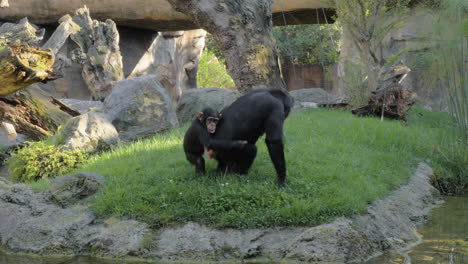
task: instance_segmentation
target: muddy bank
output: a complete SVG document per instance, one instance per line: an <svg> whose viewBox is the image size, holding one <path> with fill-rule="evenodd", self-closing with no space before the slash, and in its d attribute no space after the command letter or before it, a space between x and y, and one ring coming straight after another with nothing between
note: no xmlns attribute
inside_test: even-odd
<svg viewBox="0 0 468 264"><path fill-rule="evenodd" d="M88 207L87 202L80 202L64 208L51 198L51 192L33 193L25 185L12 185L0 180L0 237L3 248L11 252L26 252L45 255L52 254L120 257L133 256L157 260L231 260L250 259L345 263L360 262L387 252L402 250L420 241L420 236L417 232L418 225L424 223L433 207L440 202L439 192L428 183L433 171L425 164L421 163L407 184L403 185L388 196L371 204L366 214L349 218L339 218L331 223L309 228L276 228L239 230L229 229L219 230L193 223L188 223L180 227L152 230L145 224L136 221L111 219L103 220L97 218Z"/></svg>

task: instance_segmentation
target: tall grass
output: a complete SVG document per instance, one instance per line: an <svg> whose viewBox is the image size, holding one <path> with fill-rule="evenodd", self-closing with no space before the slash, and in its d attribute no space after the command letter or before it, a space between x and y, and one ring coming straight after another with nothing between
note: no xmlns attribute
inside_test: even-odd
<svg viewBox="0 0 468 264"><path fill-rule="evenodd" d="M431 47L428 52L430 55L430 65L424 77L427 82L428 87L433 87L440 86L447 92L449 100L449 110L454 117L457 124L456 129L456 136L460 137L461 143L468 147L468 89L466 79L466 75L465 63L468 39L468 18L466 18L468 11L468 3L462 0L443 0L438 3L438 8L433 11L433 24L428 38L432 43Z"/></svg>

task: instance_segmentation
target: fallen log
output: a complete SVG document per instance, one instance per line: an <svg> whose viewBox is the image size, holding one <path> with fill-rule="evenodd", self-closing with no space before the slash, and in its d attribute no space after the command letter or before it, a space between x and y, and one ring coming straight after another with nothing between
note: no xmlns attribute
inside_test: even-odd
<svg viewBox="0 0 468 264"><path fill-rule="evenodd" d="M10 122L17 132L23 134L31 140L39 140L47 136L53 135L57 128L73 116L64 111L58 106L52 103L52 97L46 92L41 89L36 85L31 85L31 86L13 95L5 97L0 97L0 120Z"/></svg>
<svg viewBox="0 0 468 264"><path fill-rule="evenodd" d="M54 62L55 58L54 54L49 50L42 50L25 45L19 44L11 44L10 46L0 47L0 83L3 83L0 87L0 96L5 96L15 92L37 82L45 82L56 79L56 76L54 75L52 66Z"/></svg>
<svg viewBox="0 0 468 264"><path fill-rule="evenodd" d="M415 102L416 94L408 87L402 84L402 82L410 71L410 69L403 65L398 65L391 68L387 68L380 76L380 83L378 89L372 92L367 105L352 110L352 113L356 115L363 116L374 115L382 118L385 117L392 119L406 121L406 115L408 111Z"/></svg>

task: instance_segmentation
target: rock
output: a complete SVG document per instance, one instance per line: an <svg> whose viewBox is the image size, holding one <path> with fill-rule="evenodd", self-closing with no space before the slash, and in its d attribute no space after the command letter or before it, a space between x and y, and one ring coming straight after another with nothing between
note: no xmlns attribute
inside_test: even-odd
<svg viewBox="0 0 468 264"><path fill-rule="evenodd" d="M216 88L202 88L198 89L190 89L185 91L182 95L176 110L178 118L180 123L190 122L195 119L196 114L202 110L206 107L210 107L216 110L220 111L224 108L229 105L237 99L240 95L236 92L231 90Z"/></svg>
<svg viewBox="0 0 468 264"><path fill-rule="evenodd" d="M154 76L149 75L125 80L116 83L111 93L104 101L104 111L109 114L112 122L119 132L121 138L129 140L150 135L160 131L176 127L178 126L177 117L173 109L173 105L168 93L160 83L156 81Z"/></svg>
<svg viewBox="0 0 468 264"><path fill-rule="evenodd" d="M17 133L13 125L12 125L8 122L1 122L0 125L0 153L4 150L13 148L22 144L26 141L28 140L26 136L20 133ZM2 126L2 123L7 123L10 128L5 129L5 126Z"/></svg>
<svg viewBox="0 0 468 264"><path fill-rule="evenodd" d="M54 201L55 202L64 208L68 207L83 199L95 194L104 184L104 176L96 174L90 173L79 173L72 175L64 176L53 180L50 187L51 196Z"/></svg>
<svg viewBox="0 0 468 264"><path fill-rule="evenodd" d="M62 98L64 99L59 99L61 102L78 111L83 114L93 110L99 111L103 109L104 105L101 101L96 101L82 100L74 99Z"/></svg>
<svg viewBox="0 0 468 264"><path fill-rule="evenodd" d="M119 139L119 135L116 129L109 120L109 119L105 114L93 111L92 111L73 118L66 123L53 138L54 144L59 145L64 145L67 149L78 150L83 150L87 152L92 152L103 149L106 149L113 145L117 144Z"/></svg>
<svg viewBox="0 0 468 264"><path fill-rule="evenodd" d="M115 256L115 257L140 255L144 252L145 240L152 237L147 224L133 220L120 220L113 218L109 218L103 225L91 226L82 232L77 232L77 239L79 243L89 248L94 256L104 257Z"/></svg>
<svg viewBox="0 0 468 264"><path fill-rule="evenodd" d="M96 20L92 20L90 16L89 10L86 6L77 10L72 20L80 27L79 31L70 34L70 38L80 47L72 51L72 60L82 65L82 75L85 82L86 82L94 100L103 100L109 93L114 82L123 79L123 67L119 44L119 34L116 25L112 20L108 19L104 22L100 22Z"/></svg>
<svg viewBox="0 0 468 264"><path fill-rule="evenodd" d="M319 105L317 103L309 102L295 102L294 108L319 108Z"/></svg>
<svg viewBox="0 0 468 264"><path fill-rule="evenodd" d="M301 89L290 91L290 95L294 98L295 104L295 108L300 108L304 102L313 103L320 105L321 104L336 104L341 103L342 99L334 95L328 93L324 90L320 88L310 88L308 89ZM310 105L309 103L305 105Z"/></svg>
<svg viewBox="0 0 468 264"><path fill-rule="evenodd" d="M56 60L54 66L55 71L59 67L63 77L54 81L44 84L40 83L41 88L46 90L56 98L70 98L84 100L91 100L92 96L87 84L84 80L82 74L82 65L69 59L70 51L76 49L76 43L68 38L56 56ZM124 76L128 76L133 70L135 66L148 49L156 36L157 32L149 30L124 27L118 27L119 35L119 43L122 59ZM60 28L48 27L46 33L57 32ZM49 36L47 33L45 39Z"/></svg>
<svg viewBox="0 0 468 264"><path fill-rule="evenodd" d="M177 102L184 91L188 89L197 88L197 80L198 62L201 56L205 43L205 39L206 31L199 29L200 30L160 32L133 70L128 78L153 74L160 83L167 89L174 102Z"/></svg>
<svg viewBox="0 0 468 264"><path fill-rule="evenodd" d="M151 232L146 224L132 220L123 220L113 219L104 223L97 219L93 211L89 209L87 204L80 203L66 208L59 207L50 201L48 192L34 193L24 184L12 184L0 178L0 237L0 244L6 249L13 252L25 252L37 254L66 255L83 255L117 257L135 255L142 250L146 238L152 236ZM81 188L77 179L66 179L56 181L68 181L77 194L89 193L89 189ZM97 186L102 177L99 175L85 174L86 186ZM64 187L69 185L62 183L58 185Z"/></svg>

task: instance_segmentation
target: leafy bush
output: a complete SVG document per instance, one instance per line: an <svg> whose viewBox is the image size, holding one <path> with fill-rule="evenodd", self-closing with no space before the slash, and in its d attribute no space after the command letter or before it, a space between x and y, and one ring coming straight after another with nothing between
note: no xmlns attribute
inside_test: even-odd
<svg viewBox="0 0 468 264"><path fill-rule="evenodd" d="M215 53L207 49L205 49L199 63L199 68L197 77L198 85L199 87L203 87L230 88L235 86L235 83L227 72L224 62L216 57Z"/></svg>
<svg viewBox="0 0 468 264"><path fill-rule="evenodd" d="M53 178L62 175L71 169L76 168L87 158L87 154L83 151L67 150L63 149L63 147L59 147L46 144L43 142L27 142L25 146L12 155L8 162L12 174L10 179L15 182L28 182L40 179Z"/></svg>
<svg viewBox="0 0 468 264"><path fill-rule="evenodd" d="M292 57L296 63L305 64L316 64L329 65L337 62L339 57L339 52L341 44L341 36L342 32L341 25L334 23L336 24L314 25L292 25L276 27L273 30L273 34L277 42L279 48L280 54L283 59L287 57Z"/></svg>

